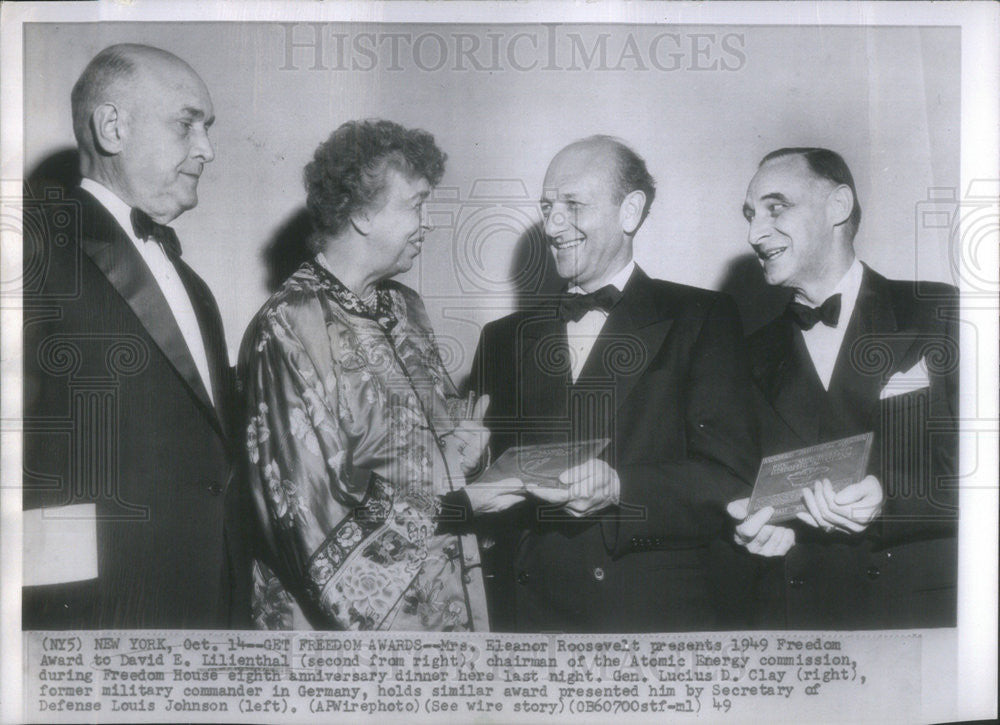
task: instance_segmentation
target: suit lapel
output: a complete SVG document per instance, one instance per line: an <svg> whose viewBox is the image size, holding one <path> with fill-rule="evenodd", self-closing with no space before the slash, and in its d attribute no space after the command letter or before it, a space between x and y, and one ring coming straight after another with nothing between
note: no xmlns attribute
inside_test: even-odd
<svg viewBox="0 0 1000 725"><path fill-rule="evenodd" d="M772 322L758 349L758 362L754 367L753 374L767 401L804 444L814 444L818 439L825 393L800 331L790 320L783 316Z"/></svg>
<svg viewBox="0 0 1000 725"><path fill-rule="evenodd" d="M616 410L621 407L660 349L673 323L673 310L662 309L650 291L649 278L637 266L624 289L621 300L610 312L588 356L576 384L613 381L615 398L614 405Z"/></svg>
<svg viewBox="0 0 1000 725"><path fill-rule="evenodd" d="M184 262L178 259L173 263L182 280L196 314L210 372L215 412L226 427L227 423L223 412L229 410L230 398L230 383L229 360L223 328L216 304L206 286Z"/></svg>
<svg viewBox="0 0 1000 725"><path fill-rule="evenodd" d="M92 196L79 189L77 194L87 210L83 215L84 225L81 243L84 252L102 272L133 312L161 351L169 361L206 411L217 430L222 434L221 423L218 414L211 402L185 341L166 300L148 267L128 237L111 215ZM199 304L195 304L200 324L204 325Z"/></svg>
<svg viewBox="0 0 1000 725"><path fill-rule="evenodd" d="M896 334L898 329L890 294L882 278L866 266L856 304L838 355L830 385L830 396L845 402L847 409L866 415L879 401L881 388L891 374L897 370L912 340L905 339Z"/></svg>
<svg viewBox="0 0 1000 725"><path fill-rule="evenodd" d="M531 418L565 418L567 393L571 379L566 324L558 318L555 304L536 307L521 323L517 335L520 346L519 384L516 393L520 414L529 413Z"/></svg>

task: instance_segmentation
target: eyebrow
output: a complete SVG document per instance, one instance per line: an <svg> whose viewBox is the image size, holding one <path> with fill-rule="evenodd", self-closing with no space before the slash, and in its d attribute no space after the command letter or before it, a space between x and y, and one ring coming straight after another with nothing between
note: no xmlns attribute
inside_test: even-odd
<svg viewBox="0 0 1000 725"><path fill-rule="evenodd" d="M784 195L778 192L771 192L773 193L766 194L761 197L762 200L773 200L783 202L790 202L790 199Z"/></svg>
<svg viewBox="0 0 1000 725"><path fill-rule="evenodd" d="M562 194L556 193L554 198L564 200L577 201L579 198L577 194L573 192L568 192L570 193ZM551 203L552 199L543 193L543 194L539 201L541 203Z"/></svg>
<svg viewBox="0 0 1000 725"><path fill-rule="evenodd" d="M194 107L186 106L181 109L180 115L192 117L196 119L201 119L205 118L205 112L201 109ZM215 119L214 115L205 119L206 126L214 123Z"/></svg>

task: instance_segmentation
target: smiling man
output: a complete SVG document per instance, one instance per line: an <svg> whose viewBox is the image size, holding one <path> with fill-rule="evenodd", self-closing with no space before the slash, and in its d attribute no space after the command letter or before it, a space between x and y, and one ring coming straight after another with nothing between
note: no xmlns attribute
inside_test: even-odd
<svg viewBox="0 0 1000 725"><path fill-rule="evenodd" d="M561 298L493 322L484 327L472 371L471 386L492 399L487 418L494 458L515 445L609 439L600 456L562 473L560 487L529 486L528 500L484 522L484 547L493 629L508 631L685 631L740 626L745 598L727 597L725 587L738 579L724 536L726 496L747 495L758 461L750 413L739 318L733 301L721 294L649 278L633 261L633 240L653 202L655 186L643 160L620 140L598 135L572 144L556 154L545 177L541 202L545 231L558 272L568 286Z"/></svg>
<svg viewBox="0 0 1000 725"><path fill-rule="evenodd" d="M754 553L781 558L769 568L763 588L760 625L770 628L845 629L955 625L956 609L957 445L958 291L940 283L889 281L856 259L854 243L862 215L852 174L840 155L823 148L785 148L766 155L749 185L743 210L749 225L749 240L768 284L792 289L793 297L786 312L750 337L749 352L765 456L871 431L875 434L868 476L836 493L828 481L818 481L801 492L807 509L795 526L767 525L768 510L762 511L737 526L736 540ZM736 501L729 510L739 520L746 515L746 501Z"/></svg>
<svg viewBox="0 0 1000 725"><path fill-rule="evenodd" d="M181 247L169 223L198 204L198 179L215 154L207 133L215 118L207 86L188 64L168 52L148 46L125 44L106 48L89 63L72 90L71 106L83 180L66 200L46 198L40 236L26 228L25 270L41 270L25 288L24 347L25 383L24 418L25 587L22 594L24 629L245 627L249 620L249 560L242 542L245 515L242 491L232 483L233 380L219 311L208 287L181 259ZM68 237L49 230L70 229Z"/></svg>

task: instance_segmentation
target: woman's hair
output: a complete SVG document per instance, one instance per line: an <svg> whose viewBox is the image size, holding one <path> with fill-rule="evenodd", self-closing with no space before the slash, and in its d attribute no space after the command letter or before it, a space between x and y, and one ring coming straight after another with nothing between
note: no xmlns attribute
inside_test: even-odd
<svg viewBox="0 0 1000 725"><path fill-rule="evenodd" d="M392 168L412 178L425 178L433 187L439 182L444 172L446 156L437 146L431 133L418 129L407 129L393 122L382 120L349 121L336 129L326 141L319 145L311 162L305 167L304 178L307 194L307 206L319 237L338 234L349 224L351 215L376 203L386 186L388 169ZM316 237L309 242L313 252L319 251L322 241Z"/></svg>

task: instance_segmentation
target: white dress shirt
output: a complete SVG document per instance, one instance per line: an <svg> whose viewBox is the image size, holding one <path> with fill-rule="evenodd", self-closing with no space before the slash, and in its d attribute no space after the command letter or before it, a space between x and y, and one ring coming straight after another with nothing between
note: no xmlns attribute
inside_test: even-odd
<svg viewBox="0 0 1000 725"><path fill-rule="evenodd" d="M829 389L833 371L847 328L855 307L862 280L863 267L857 257L834 289L829 293L828 298L839 293L841 297L841 308L837 326L829 327L821 321L808 330L802 330L803 338L817 373L825 389ZM797 299L801 303L806 304L805 300Z"/></svg>
<svg viewBox="0 0 1000 725"><path fill-rule="evenodd" d="M192 304L186 289L173 264L167 256L159 243L151 239L146 242L135 237L131 222L131 208L115 194L98 182L88 178L83 178L80 187L93 195L112 215L127 235L145 262L160 289L181 332L210 400L214 403L209 365L199 324Z"/></svg>
<svg viewBox="0 0 1000 725"><path fill-rule="evenodd" d="M580 321L567 321L567 334L570 357L572 381L576 382L596 341L608 317L608 312L598 309L587 311ZM635 267L634 260L631 260L607 282L622 291L627 283ZM567 291L576 294L587 294L580 287L574 286Z"/></svg>

